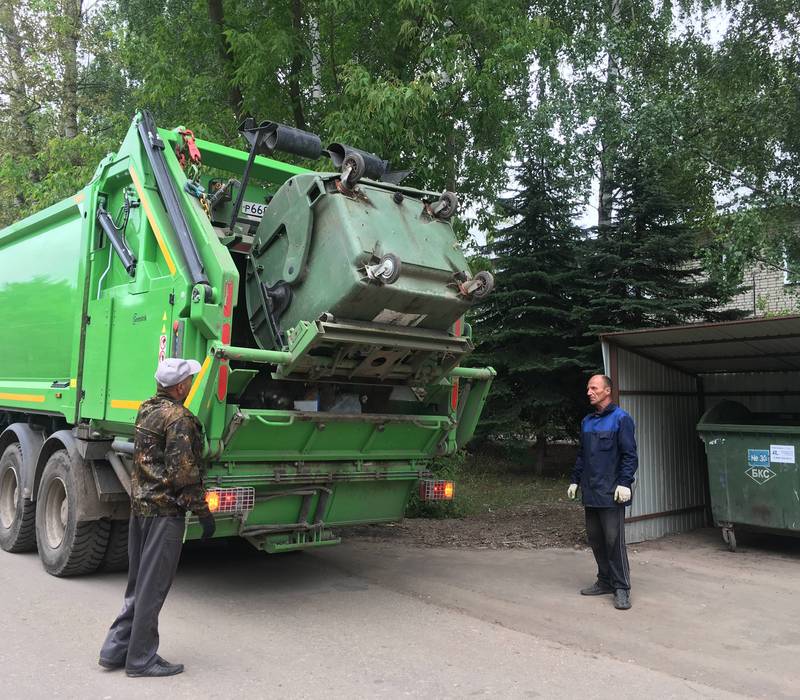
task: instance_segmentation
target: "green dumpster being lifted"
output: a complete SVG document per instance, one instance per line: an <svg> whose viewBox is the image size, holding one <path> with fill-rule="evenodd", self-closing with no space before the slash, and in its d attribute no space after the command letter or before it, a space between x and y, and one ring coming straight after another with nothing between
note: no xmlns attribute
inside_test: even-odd
<svg viewBox="0 0 800 700"><path fill-rule="evenodd" d="M786 535L800 536L800 477L797 460L800 455L800 415L789 413L754 413L735 401L722 401L704 414L696 427L706 449L712 512L715 524L722 528L722 536L731 551L736 551L735 527Z"/></svg>

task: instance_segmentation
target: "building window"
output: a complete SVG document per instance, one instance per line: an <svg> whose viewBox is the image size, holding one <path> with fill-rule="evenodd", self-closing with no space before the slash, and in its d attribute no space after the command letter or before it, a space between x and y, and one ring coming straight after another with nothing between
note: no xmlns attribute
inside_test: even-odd
<svg viewBox="0 0 800 700"><path fill-rule="evenodd" d="M784 285L800 285L800 251L794 250L788 250L784 252L783 261L783 281Z"/></svg>

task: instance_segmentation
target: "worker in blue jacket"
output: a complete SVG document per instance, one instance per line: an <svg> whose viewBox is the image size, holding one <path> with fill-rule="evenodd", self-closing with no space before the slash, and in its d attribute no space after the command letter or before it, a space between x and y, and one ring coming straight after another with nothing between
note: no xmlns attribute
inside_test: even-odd
<svg viewBox="0 0 800 700"><path fill-rule="evenodd" d="M597 580L593 585L580 591L582 595L594 596L613 593L615 609L625 610L630 608L630 579L624 529L625 508L631 505L632 486L638 465L634 423L630 415L612 402L612 381L607 375L595 375L590 378L587 387L587 396L594 411L584 418L581 425L580 445L567 496L573 500L580 486L585 511L587 535L598 567Z"/></svg>

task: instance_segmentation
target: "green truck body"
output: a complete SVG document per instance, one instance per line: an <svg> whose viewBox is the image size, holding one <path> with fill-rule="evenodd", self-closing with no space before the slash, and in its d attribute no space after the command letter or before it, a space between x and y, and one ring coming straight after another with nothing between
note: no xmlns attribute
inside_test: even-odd
<svg viewBox="0 0 800 700"><path fill-rule="evenodd" d="M155 393L154 371L159 360L170 356L198 359L202 366L185 403L204 425L208 467L203 483L217 506L217 537L243 537L262 550L273 552L336 544L335 526L398 520L435 456L454 452L473 435L494 371L459 367L473 345L462 315L488 288L470 274L447 217L437 216L435 195L377 181L352 182L339 172L316 173L249 152L189 138L203 157L199 174L185 162L187 132L158 130L147 113L137 115L119 151L102 160L91 182L78 194L0 231L0 497L0 545L9 552L37 548L47 571L60 576L124 566L134 422L140 403ZM195 517L187 516L187 540L201 536Z"/></svg>

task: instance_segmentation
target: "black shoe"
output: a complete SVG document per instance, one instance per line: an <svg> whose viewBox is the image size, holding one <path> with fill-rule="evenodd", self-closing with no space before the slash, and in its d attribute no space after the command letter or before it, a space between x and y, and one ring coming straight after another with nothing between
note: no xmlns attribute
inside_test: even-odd
<svg viewBox="0 0 800 700"><path fill-rule="evenodd" d="M98 664L102 667L109 670L114 670L123 668L125 665L125 661L119 662L115 662L99 657Z"/></svg>
<svg viewBox="0 0 800 700"><path fill-rule="evenodd" d="M141 670L127 670L125 674L129 677L165 677L179 674L184 671L184 664L171 664L158 657L155 662L145 669Z"/></svg>
<svg viewBox="0 0 800 700"><path fill-rule="evenodd" d="M591 586L580 590L580 594L586 596L594 596L614 593L614 590L609 586L604 585L599 582L596 582Z"/></svg>
<svg viewBox="0 0 800 700"><path fill-rule="evenodd" d="M617 589L614 593L614 608L621 610L626 610L631 608L630 593L627 589Z"/></svg>

